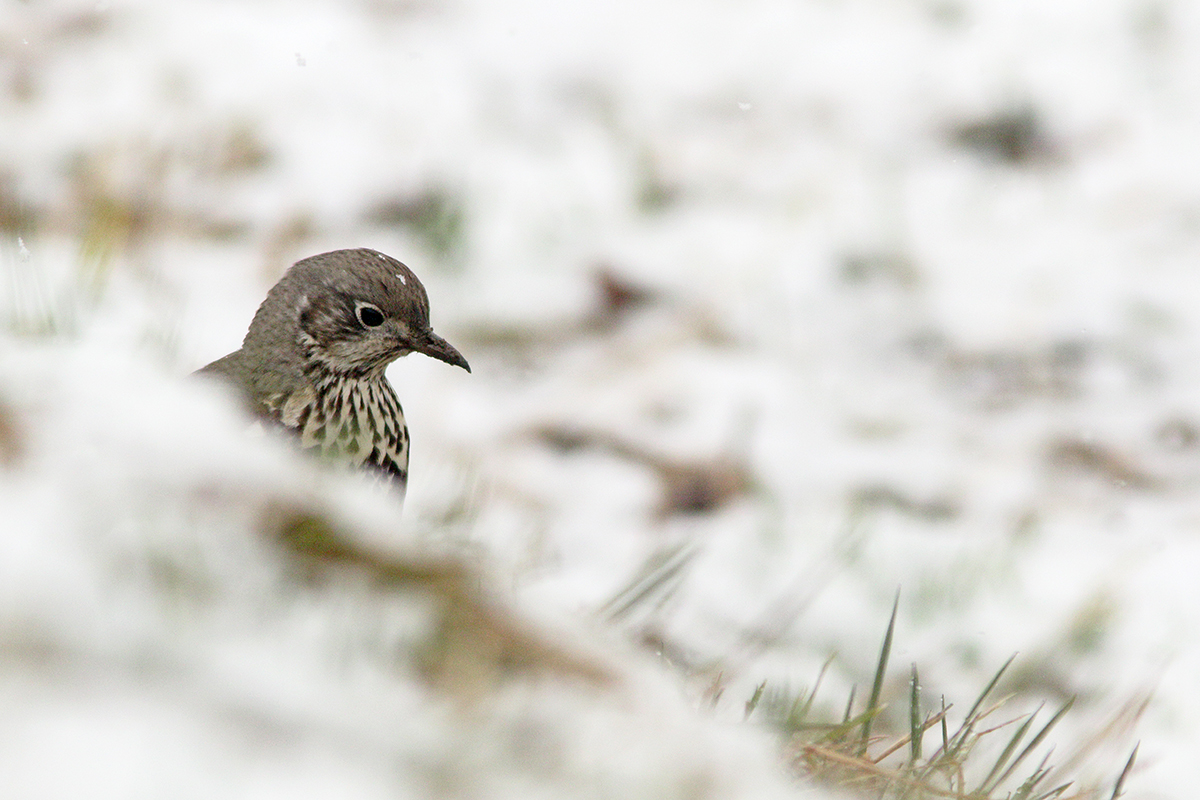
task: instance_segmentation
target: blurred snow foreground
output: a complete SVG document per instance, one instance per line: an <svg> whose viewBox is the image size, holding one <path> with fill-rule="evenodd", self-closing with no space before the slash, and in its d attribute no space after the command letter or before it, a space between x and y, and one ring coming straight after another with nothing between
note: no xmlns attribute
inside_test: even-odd
<svg viewBox="0 0 1200 800"><path fill-rule="evenodd" d="M270 436L252 437L227 397L200 380L166 375L142 354L89 339L74 343L41 343L0 339L0 456L3 462L0 484L0 660L5 712L0 717L0 792L5 798L274 797L416 797L763 798L797 795L776 765L766 736L722 726L694 711L665 677L582 620L544 621L495 591L486 567L405 536L395 501L351 477L326 474Z"/></svg>

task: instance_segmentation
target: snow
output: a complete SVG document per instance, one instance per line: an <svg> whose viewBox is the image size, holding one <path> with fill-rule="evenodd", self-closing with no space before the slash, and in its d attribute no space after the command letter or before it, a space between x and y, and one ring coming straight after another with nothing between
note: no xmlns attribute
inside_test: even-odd
<svg viewBox="0 0 1200 800"><path fill-rule="evenodd" d="M14 797L105 796L769 796L819 791L781 779L768 732L739 718L756 684L808 686L832 653L827 703L869 680L893 598L901 590L894 676L918 664L927 696L967 703L1014 651L1019 704L1082 697L1054 736L1065 753L1125 704L1154 693L1142 720L1080 774L1112 780L1136 738L1143 743L1129 796L1189 797L1195 774L1186 755L1200 745L1198 531L1200 164L1197 160L1200 16L1187 2L974 0L547 3L543 0L25 3L0 5L0 431L0 666L6 673L0 761ZM315 468L271 437L248 438L227 397L186 375L237 346L258 303L289 262L336 247L371 247L404 260L427 285L435 328L466 355L472 375L414 356L390 368L413 432L412 480L405 509ZM558 680L492 686L464 712L410 658L432 618L416 592L388 600L346 577L307 587L263 536L263 514L282 505L333 515L374 545L465 556L507 615L613 664L628 686L620 696ZM675 466L733 464L750 477L707 514L672 514L667 487ZM462 220L446 244L420 225L379 222L381 203L434 196ZM601 611L652 561L673 555L684 564L674 578L613 622ZM1031 110L1034 129L1015 158L979 137L980 123ZM645 305L617 311L598 300L601 268L651 293ZM700 699L713 679L726 683L715 709Z"/></svg>

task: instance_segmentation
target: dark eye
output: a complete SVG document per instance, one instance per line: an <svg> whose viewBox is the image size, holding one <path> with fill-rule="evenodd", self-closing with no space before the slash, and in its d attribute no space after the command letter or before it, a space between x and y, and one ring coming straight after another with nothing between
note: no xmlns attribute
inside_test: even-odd
<svg viewBox="0 0 1200 800"><path fill-rule="evenodd" d="M356 310L357 320L365 327L376 327L382 324L385 318L383 314L377 307L367 304L362 304Z"/></svg>

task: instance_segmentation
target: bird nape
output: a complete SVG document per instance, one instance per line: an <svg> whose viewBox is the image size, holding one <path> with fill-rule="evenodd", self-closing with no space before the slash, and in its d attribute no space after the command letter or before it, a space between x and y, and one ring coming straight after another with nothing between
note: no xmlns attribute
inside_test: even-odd
<svg viewBox="0 0 1200 800"><path fill-rule="evenodd" d="M392 361L415 351L470 371L469 364L459 351L431 330L427 292L417 277L405 264L371 249L349 249L312 256L295 263L271 289L255 315L240 349L202 368L197 374L215 375L236 387L257 415L296 433L302 446L336 463L381 472L401 494L406 487L410 441L402 407L384 371Z"/></svg>

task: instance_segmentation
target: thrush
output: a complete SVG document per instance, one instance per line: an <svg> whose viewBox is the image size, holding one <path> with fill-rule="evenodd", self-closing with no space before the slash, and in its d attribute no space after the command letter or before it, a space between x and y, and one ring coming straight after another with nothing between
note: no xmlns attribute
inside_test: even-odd
<svg viewBox="0 0 1200 800"><path fill-rule="evenodd" d="M202 368L198 373L218 376L238 388L257 415L296 433L302 448L315 450L335 462L384 473L401 492L407 484L410 439L401 405L385 374L386 367L399 358L415 351L471 372L467 361L452 345L431 331L427 292L417 277L405 264L371 249L350 249L316 255L295 263L269 292L254 317L240 349Z"/></svg>

